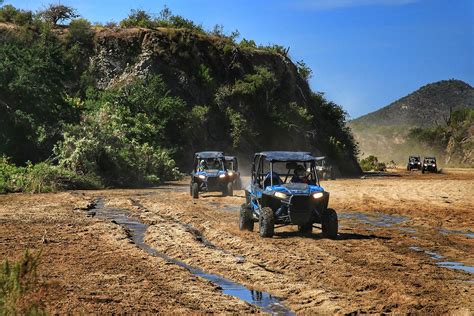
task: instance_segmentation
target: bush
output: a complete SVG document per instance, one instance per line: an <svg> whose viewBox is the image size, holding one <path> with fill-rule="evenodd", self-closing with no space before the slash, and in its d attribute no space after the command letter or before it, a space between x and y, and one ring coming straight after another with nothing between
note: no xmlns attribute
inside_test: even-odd
<svg viewBox="0 0 474 316"><path fill-rule="evenodd" d="M170 9L165 6L160 12L157 18L153 18L149 13L144 10L138 9L139 10L132 9L128 17L120 22L120 26L126 28L136 27L151 28L163 27L172 28L183 28L194 31L200 33L204 33L202 26L196 24L192 21L181 16L177 15L173 15Z"/></svg>
<svg viewBox="0 0 474 316"><path fill-rule="evenodd" d="M312 71L303 60L297 62L297 68L298 72L304 80L308 81L312 76Z"/></svg>
<svg viewBox="0 0 474 316"><path fill-rule="evenodd" d="M369 156L361 160L359 163L363 171L386 171L386 167L385 163L381 162L379 162L377 157L372 155Z"/></svg>
<svg viewBox="0 0 474 316"><path fill-rule="evenodd" d="M59 166L54 166L47 162L43 162L36 164L27 163L26 167L18 167L11 163L7 157L0 157L0 193L15 192L27 192L36 193L53 192L71 189L89 189L101 187L100 181L94 177L78 175Z"/></svg>
<svg viewBox="0 0 474 316"><path fill-rule="evenodd" d="M180 99L169 95L165 85L160 76L152 76L146 79L137 80L129 85L117 90L111 90L98 93L90 99L85 101L86 112L79 125L72 125L67 128L64 136L64 140L57 145L54 150L62 167L82 175L95 175L101 178L106 185L121 186L133 186L152 185L163 181L177 179L180 175L171 156L171 151L163 148L178 148L179 144L176 140L183 139L183 129L177 129L176 126L185 126L188 115L185 110L186 104Z"/></svg>
<svg viewBox="0 0 474 316"><path fill-rule="evenodd" d="M247 126L247 122L245 118L244 118L242 114L237 112L231 108L227 108L226 113L231 125L231 131L232 145L234 148L238 148L242 135L246 133Z"/></svg>
<svg viewBox="0 0 474 316"><path fill-rule="evenodd" d="M45 315L45 312L39 308L38 302L30 297L37 289L36 273L39 263L40 253L36 255L32 255L26 250L23 256L18 262L11 263L7 260L2 261L0 268L0 311L2 315Z"/></svg>
<svg viewBox="0 0 474 316"><path fill-rule="evenodd" d="M198 69L198 72L197 77L201 83L202 84L206 86L211 86L214 84L214 80L210 72L210 70L206 65L202 64L201 64Z"/></svg>
<svg viewBox="0 0 474 316"><path fill-rule="evenodd" d="M14 23L14 24L22 26L30 24L33 22L33 13L30 11L26 11L18 9L11 5L6 5L0 8L0 22Z"/></svg>

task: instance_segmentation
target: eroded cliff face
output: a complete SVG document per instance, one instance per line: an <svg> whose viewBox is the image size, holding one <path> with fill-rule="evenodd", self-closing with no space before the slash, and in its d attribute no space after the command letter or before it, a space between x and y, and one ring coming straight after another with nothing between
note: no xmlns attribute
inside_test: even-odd
<svg viewBox="0 0 474 316"><path fill-rule="evenodd" d="M269 150L307 150L319 155L330 155L342 174L357 175L360 169L347 141L343 130L325 114L320 102L312 94L306 81L299 74L297 68L288 57L273 51L239 47L224 38L198 34L185 30L169 29L147 30L147 29L96 30L93 53L90 58L89 70L98 88L110 89L124 85L138 77L145 78L150 75L161 75L173 95L178 96L186 102L190 112L197 106L208 109L197 119L196 126L189 134L177 156L178 163L188 169L191 155L195 151L213 149L235 154L248 161L256 151Z"/></svg>

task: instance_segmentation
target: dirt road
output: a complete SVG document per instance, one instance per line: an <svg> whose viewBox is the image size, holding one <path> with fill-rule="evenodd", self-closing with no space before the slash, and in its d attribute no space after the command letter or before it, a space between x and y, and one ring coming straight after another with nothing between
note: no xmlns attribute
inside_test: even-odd
<svg viewBox="0 0 474 316"><path fill-rule="evenodd" d="M17 259L25 249L43 250L39 278L43 287L42 300L46 309L54 313L75 312L208 312L249 313L263 310L246 302L242 291L226 291L227 295L211 280L217 275L259 292L250 301L257 301L268 293L279 298L288 309L297 313L351 313L410 312L471 314L474 309L474 171L454 170L444 174L425 175L402 172L400 177L378 177L362 179L347 179L323 182L322 186L331 193L330 205L339 213L340 232L338 240L323 239L318 229L309 237L300 236L293 227L278 229L275 238L261 240L256 232L241 232L238 228L238 209L243 200L243 191L236 191L235 197L222 197L218 194L202 194L199 200L191 200L187 182L171 183L155 189L87 191L37 195L13 194L0 196L0 258ZM101 215L101 209L125 213L128 217L145 224L144 243L155 251L155 256L136 246L133 230L135 221L125 229L123 223ZM99 207L97 201L105 202Z"/></svg>

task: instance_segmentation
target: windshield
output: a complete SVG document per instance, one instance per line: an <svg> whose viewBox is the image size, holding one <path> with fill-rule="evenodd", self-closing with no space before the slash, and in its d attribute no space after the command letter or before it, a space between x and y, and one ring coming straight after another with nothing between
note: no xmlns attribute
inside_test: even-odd
<svg viewBox="0 0 474 316"><path fill-rule="evenodd" d="M291 161L281 162L263 162L262 160L256 171L256 182L263 188L273 185L283 185L291 183L302 183L312 185L319 185L319 181L316 172L316 165L314 161L310 162Z"/></svg>
<svg viewBox="0 0 474 316"><path fill-rule="evenodd" d="M417 162L421 160L417 157L410 157L410 162Z"/></svg>
<svg viewBox="0 0 474 316"><path fill-rule="evenodd" d="M208 158L206 159L200 159L198 162L198 166L197 170L199 171L216 170L224 170L224 165L222 159L216 158Z"/></svg>
<svg viewBox="0 0 474 316"><path fill-rule="evenodd" d="M235 171L234 167L234 163L233 160L226 160L225 163L226 169L229 170Z"/></svg>

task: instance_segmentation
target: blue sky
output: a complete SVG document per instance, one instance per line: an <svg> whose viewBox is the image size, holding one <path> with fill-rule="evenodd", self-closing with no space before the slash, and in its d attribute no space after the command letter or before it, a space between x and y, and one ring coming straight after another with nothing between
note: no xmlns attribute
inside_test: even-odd
<svg viewBox="0 0 474 316"><path fill-rule="evenodd" d="M452 78L461 79L474 86L474 0L267 0L167 0L136 0L132 1L118 0L61 0L61 3L75 7L82 16L92 21L121 21L132 8L139 8L157 14L165 4L175 13L191 19L209 29L216 24L222 24L228 32L238 29L243 37L254 40L260 44L277 43L290 48L290 55L294 61L303 59L313 70L314 75L310 82L312 90L325 92L327 98L341 105L354 118L382 107L430 82ZM4 5L9 3L21 8L35 10L40 9L52 1L44 0L5 0Z"/></svg>

